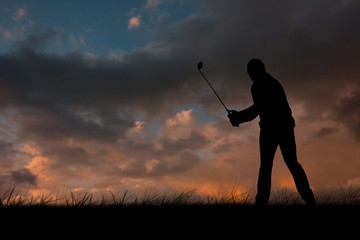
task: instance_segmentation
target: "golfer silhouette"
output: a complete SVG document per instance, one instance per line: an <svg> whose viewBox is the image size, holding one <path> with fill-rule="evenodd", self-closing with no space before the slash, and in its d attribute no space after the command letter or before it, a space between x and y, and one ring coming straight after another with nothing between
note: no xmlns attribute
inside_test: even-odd
<svg viewBox="0 0 360 240"><path fill-rule="evenodd" d="M266 206L269 200L271 188L271 180L274 157L278 146L279 146L284 160L293 177L297 190L302 198L308 206L313 206L317 204L312 190L309 185L308 179L303 168L297 159L295 136L294 133L295 121L284 90L280 83L267 72L264 63L259 59L254 58L249 61L247 65L247 72L253 82L251 89L253 101L253 105L241 111L231 110L228 116L232 125L237 127L239 124L250 121L259 116L260 134L259 140L260 150L260 167L258 175L257 192L255 202L255 206Z"/></svg>

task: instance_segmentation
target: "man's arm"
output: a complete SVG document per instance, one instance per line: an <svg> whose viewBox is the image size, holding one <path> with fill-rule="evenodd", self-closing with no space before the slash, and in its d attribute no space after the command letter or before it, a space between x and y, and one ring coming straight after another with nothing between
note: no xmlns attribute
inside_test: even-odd
<svg viewBox="0 0 360 240"><path fill-rule="evenodd" d="M230 110L228 117L229 118L232 125L235 126L239 126L239 124L246 122L252 121L254 119L258 116L258 112L254 104L253 105L245 109L240 111Z"/></svg>

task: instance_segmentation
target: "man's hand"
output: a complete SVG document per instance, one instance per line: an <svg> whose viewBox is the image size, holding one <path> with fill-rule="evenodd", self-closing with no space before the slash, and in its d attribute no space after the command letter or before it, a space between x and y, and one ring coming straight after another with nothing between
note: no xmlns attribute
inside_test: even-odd
<svg viewBox="0 0 360 240"><path fill-rule="evenodd" d="M229 110L228 113L228 115L227 115L232 125L232 126L237 127L239 127L239 123L240 124L237 118L237 113L239 113L235 110Z"/></svg>

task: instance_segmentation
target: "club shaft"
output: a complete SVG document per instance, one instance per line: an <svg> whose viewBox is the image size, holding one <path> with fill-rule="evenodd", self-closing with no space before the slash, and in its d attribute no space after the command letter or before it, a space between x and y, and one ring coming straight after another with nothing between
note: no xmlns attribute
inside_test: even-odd
<svg viewBox="0 0 360 240"><path fill-rule="evenodd" d="M199 68L199 71L208 84L211 88L217 97L224 107L227 112L230 113L228 109L223 102L215 90L205 76Z"/></svg>

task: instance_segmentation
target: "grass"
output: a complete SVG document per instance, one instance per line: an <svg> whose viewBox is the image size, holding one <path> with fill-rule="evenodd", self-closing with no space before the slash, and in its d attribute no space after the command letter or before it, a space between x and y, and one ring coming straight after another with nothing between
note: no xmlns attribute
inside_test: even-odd
<svg viewBox="0 0 360 240"><path fill-rule="evenodd" d="M250 204L250 200L248 199L246 194L236 195L232 192L227 196L220 197L214 196L210 196L202 197L196 194L196 190L191 190L169 193L163 193L155 192L145 193L143 196L139 197L132 194L127 190L116 196L113 192L108 192L107 196L94 197L94 195L89 193L77 194L71 191L61 194L55 194L51 193L42 195L37 197L25 195L18 192L17 193L15 187L4 193L0 196L0 208L13 207L62 207L71 208L94 207L154 207L177 206L195 206L218 205Z"/></svg>
<svg viewBox="0 0 360 240"><path fill-rule="evenodd" d="M78 194L70 191L62 194L46 194L36 197L23 195L14 188L0 195L0 218L3 229L7 229L6 224L10 227L22 225L26 228L31 225L30 231L34 229L46 229L53 232L71 234L76 230L82 238L87 234L92 238L94 231L101 235L108 234L111 238L116 228L123 234L136 226L139 228L132 233L139 234L145 232L156 237L163 235L168 239L168 234L187 237L196 235L203 238L207 235L212 238L216 235L221 239L232 238L234 233L241 234L251 233L251 235L261 237L265 233L260 229L254 229L254 227L265 227L267 234L273 234L275 238L287 231L291 231L298 236L307 237L309 233L311 236L332 237L337 234L346 239L351 237L358 228L357 220L360 215L360 189L353 188L319 192L315 193L319 205L315 207L306 207L297 193L289 190L273 191L269 205L264 208L254 207L254 195L250 193L237 194L236 190L224 195L199 196L194 189L170 193L150 192L138 197L126 190L118 194L110 192L100 197L89 193Z"/></svg>
<svg viewBox="0 0 360 240"><path fill-rule="evenodd" d="M0 208L29 207L73 208L107 208L111 207L124 208L150 208L173 207L253 207L253 203L254 195L249 193L236 193L235 189L227 194L220 195L202 196L196 194L196 190L186 190L177 192L167 193L152 192L146 193L142 196L136 196L127 190L117 195L112 192L108 192L108 194L96 197L90 193L77 194L71 191L64 193L52 194L54 193L44 194L36 197L19 193L15 187L0 195ZM360 207L360 188L355 188L350 187L346 189L343 188L319 192L315 193L319 207ZM273 191L269 203L269 208L274 207L302 207L304 204L298 193L288 190L282 190L280 191Z"/></svg>

